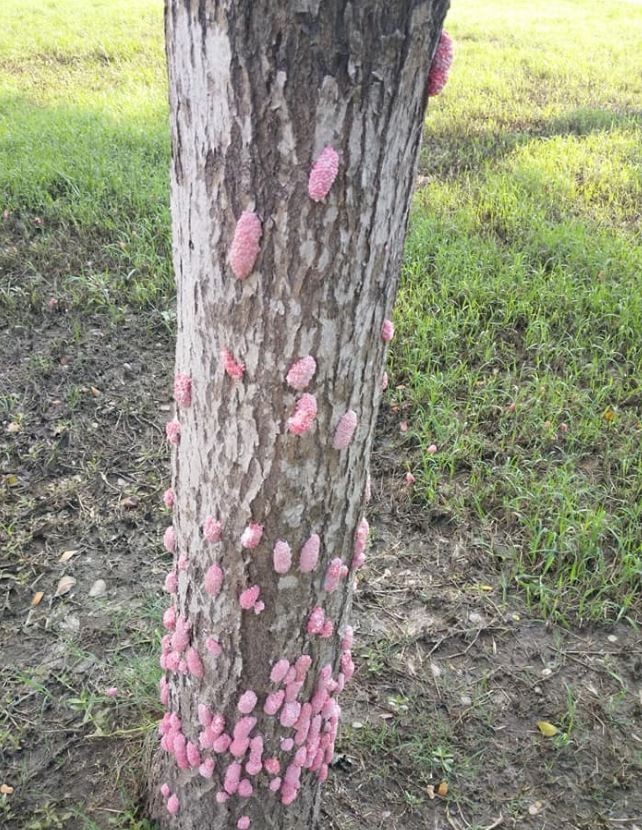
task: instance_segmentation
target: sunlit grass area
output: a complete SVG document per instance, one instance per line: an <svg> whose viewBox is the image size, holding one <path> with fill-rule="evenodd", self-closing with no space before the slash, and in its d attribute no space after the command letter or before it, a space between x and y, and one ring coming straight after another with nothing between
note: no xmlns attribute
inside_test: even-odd
<svg viewBox="0 0 642 830"><path fill-rule="evenodd" d="M488 550L488 558L545 614L585 620L632 616L642 577L642 461L640 424L642 332L640 209L642 202L642 60L639 47L642 7L632 2L492 2L454 1L447 27L458 44L452 82L429 107L421 168L423 182L415 201L396 319L399 333L392 354L393 399L413 404L407 464L417 476L421 507L436 509ZM0 315L40 309L51 293L76 308L101 309L117 320L126 307L146 317L171 318L173 285L169 255L168 166L169 151L161 3L157 0L107 0L103 2L4 0L0 14L0 251ZM437 454L422 451L435 442Z"/></svg>
<svg viewBox="0 0 642 830"><path fill-rule="evenodd" d="M612 2L519 3L486 5L455 3L447 24L459 47L451 85L430 108L421 168L427 179L416 200L397 317L400 333L393 357L395 379L406 386L396 396L413 403L415 435L422 447L437 443L437 454L416 453L412 462L420 471L423 497L457 522L467 524L544 613L603 619L625 615L638 596L642 572L642 465L640 416L642 355L642 252L639 223L642 200L642 61L635 42L642 22L641 6Z"/></svg>

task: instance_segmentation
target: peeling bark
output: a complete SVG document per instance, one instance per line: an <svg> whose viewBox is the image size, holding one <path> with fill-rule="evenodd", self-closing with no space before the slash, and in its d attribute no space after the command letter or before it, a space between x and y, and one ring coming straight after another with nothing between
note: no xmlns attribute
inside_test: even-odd
<svg viewBox="0 0 642 830"><path fill-rule="evenodd" d="M279 687L269 679L273 663L309 654L313 661L297 700L310 700L322 666L331 665L335 680L341 670L341 633L347 625L355 579L353 571L330 593L325 575L332 559L351 566L357 528L364 511L364 493L387 345L381 333L394 299L426 101L426 79L448 0L238 2L210 0L167 0L166 21L173 151L171 200L178 313L176 372L192 380L187 398L185 377L179 390L180 440L173 450L173 523L176 535L177 591L172 600L177 618L189 621L188 641L203 663L203 675L167 671L169 710L180 715L184 738L198 744L198 703L224 715L229 732L240 717L236 702L247 689L258 695L256 734L264 736L264 759L277 755L284 770L294 754L280 749L280 738L295 733L262 710L267 695ZM153 764L150 810L161 826L192 830L232 829L246 815L254 828L312 829L318 825L319 789L317 775L303 768L297 799L288 807L269 788L270 774L246 775L255 791L248 799L233 795L222 805L215 800L232 756L204 751L217 762L211 779L200 776L197 769L180 770L171 754L159 751ZM228 258L239 216L248 210L259 215L262 233L256 264L244 280L235 278ZM315 202L307 192L311 165L327 146L339 153L338 173L326 197ZM302 434L288 431L288 422L303 395L315 396L316 416ZM291 364L311 354L317 368L303 393L285 382ZM312 533L321 537L319 563L312 572L299 572L299 552ZM308 634L308 615L318 606L333 623L332 637ZM261 587L262 614L242 609L238 596L254 584ZM293 561L286 573L275 572L273 550L279 539L289 545ZM352 440L342 450L334 432L350 410L357 418ZM205 590L205 575L215 562L223 569L223 585L217 597ZM240 538L251 521L264 527L257 547L243 548ZM171 818L158 788L164 781L180 801L178 813ZM223 523L220 541L206 541L201 527L208 516ZM246 369L237 380L225 372L224 349ZM220 642L221 655L214 657L204 645L209 637ZM287 566L287 550L280 547L277 569Z"/></svg>

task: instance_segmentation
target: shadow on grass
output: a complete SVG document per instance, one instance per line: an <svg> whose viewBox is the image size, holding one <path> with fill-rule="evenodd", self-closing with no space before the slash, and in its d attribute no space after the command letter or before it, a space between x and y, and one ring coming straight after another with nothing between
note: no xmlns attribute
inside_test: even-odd
<svg viewBox="0 0 642 830"><path fill-rule="evenodd" d="M535 119L531 122L505 126L500 129L486 129L480 120L478 130L471 130L468 124L465 129L453 130L431 130L429 117L424 135L424 143L420 159L420 173L433 179L452 179L465 172L473 172L482 168L487 164L502 160L518 148L538 138L547 138L571 136L585 136L598 132L608 132L625 129L642 128L642 110L623 112L604 109L581 108L547 121Z"/></svg>

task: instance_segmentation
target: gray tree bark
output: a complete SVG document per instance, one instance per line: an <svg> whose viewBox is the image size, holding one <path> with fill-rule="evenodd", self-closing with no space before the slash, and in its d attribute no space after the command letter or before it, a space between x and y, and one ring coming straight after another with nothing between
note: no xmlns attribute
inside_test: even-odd
<svg viewBox="0 0 642 830"><path fill-rule="evenodd" d="M173 526L176 538L169 629L164 647L164 698L174 726L164 719L165 747L153 759L149 807L160 826L192 830L218 830L237 827L302 829L318 827L320 782L332 753L340 688L350 673L350 654L345 635L355 581L355 537L362 539L369 457L382 389L386 343L381 330L392 310L423 122L428 71L446 11L447 0L167 0L166 17L172 137L171 200L178 313L176 359L179 438L173 433ZM198 745L210 714L224 716L226 733L233 738L240 696L250 689L257 697L250 738L263 738L262 759L239 741L235 754ZM327 146L338 153L338 172L327 195L317 201L309 196L310 168ZM239 217L246 211L257 215L261 229L258 256L252 266L252 237L235 259L233 242ZM266 697L280 688L293 698L296 726L264 712ZM296 708L309 702L314 724L314 694L320 691L330 699L303 743L281 745L306 733ZM317 368L305 389L295 389L285 380L292 363L312 355ZM310 668L284 680L289 687L269 679L274 663L285 658L294 666L301 654L310 656ZM313 533L321 539L316 569L300 571L300 550ZM252 549L241 545L244 530L253 522L264 526L260 543ZM238 598L250 587L260 587L259 605L245 610ZM240 762L245 797L235 790L230 765ZM310 612L321 608L322 634L309 633ZM219 594L212 587L212 564L218 564L224 577ZM337 558L338 588L326 582L329 563ZM297 796L290 805L282 803L288 779ZM212 777L199 774L199 765L214 761ZM356 429L347 447L348 427L356 414ZM190 761L184 762L184 742L193 744ZM303 417L288 422L298 405ZM251 695L240 704L243 711L252 705ZM243 280L233 273L251 266Z"/></svg>

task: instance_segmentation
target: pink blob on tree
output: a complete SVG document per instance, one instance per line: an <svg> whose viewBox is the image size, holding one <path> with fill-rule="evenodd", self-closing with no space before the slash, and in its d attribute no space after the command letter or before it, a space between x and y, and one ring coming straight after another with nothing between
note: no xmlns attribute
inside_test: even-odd
<svg viewBox="0 0 642 830"><path fill-rule="evenodd" d="M395 330L394 325L392 321L386 318L383 323L381 329L381 338L385 343L389 343L393 339Z"/></svg>
<svg viewBox="0 0 642 830"><path fill-rule="evenodd" d="M271 716L275 715L278 712L282 705L285 697L285 691L282 689L277 691L269 693L267 696L263 709L265 713Z"/></svg>
<svg viewBox="0 0 642 830"><path fill-rule="evenodd" d="M175 627L176 623L176 613L174 607L170 607L165 610L163 617L163 625L167 631L173 631Z"/></svg>
<svg viewBox="0 0 642 830"><path fill-rule="evenodd" d="M275 545L273 551L273 563L275 572L279 574L286 574L290 568L292 556L290 547L288 543L282 540L278 540Z"/></svg>
<svg viewBox="0 0 642 830"><path fill-rule="evenodd" d="M204 518L202 529L204 539L208 542L215 543L220 541L222 530L222 523L209 515Z"/></svg>
<svg viewBox="0 0 642 830"><path fill-rule="evenodd" d="M307 540L301 548L299 559L299 572L306 573L313 571L317 566L320 548L320 538L318 534L314 533Z"/></svg>
<svg viewBox="0 0 642 830"><path fill-rule="evenodd" d="M253 690L246 690L240 698L237 704L237 708L242 714L249 715L255 708L257 701L257 696Z"/></svg>
<svg viewBox="0 0 642 830"><path fill-rule="evenodd" d="M181 427L180 423L176 418L167 422L165 429L167 441L172 445L176 446L179 444L181 432Z"/></svg>
<svg viewBox="0 0 642 830"><path fill-rule="evenodd" d="M251 610L257 602L260 595L260 588L257 584L244 590L239 597L239 604L243 610Z"/></svg>
<svg viewBox="0 0 642 830"><path fill-rule="evenodd" d="M224 574L219 564L213 563L205 573L204 582L205 591L213 597L216 597L220 593L224 579Z"/></svg>
<svg viewBox="0 0 642 830"><path fill-rule="evenodd" d="M322 201L328 194L337 176L339 167L339 158L338 154L334 148L330 146L326 146L322 151L313 165L310 172L308 184L308 192L311 199L316 202Z"/></svg>
<svg viewBox="0 0 642 830"><path fill-rule="evenodd" d="M199 767L199 773L203 778L210 779L212 778L215 766L214 759L208 758L201 763Z"/></svg>
<svg viewBox="0 0 642 830"><path fill-rule="evenodd" d="M174 381L174 398L178 406L182 408L186 408L190 407L192 400L192 380L189 375L182 373L176 373Z"/></svg>
<svg viewBox="0 0 642 830"><path fill-rule="evenodd" d="M222 651L222 647L218 641L214 638L208 637L205 642L205 646L207 650L213 657L217 657L221 655Z"/></svg>
<svg viewBox="0 0 642 830"><path fill-rule="evenodd" d="M225 348L220 351L221 359L225 373L231 378L235 380L239 380L243 377L245 370L245 364L241 361L237 361L233 355L228 349Z"/></svg>
<svg viewBox="0 0 642 830"><path fill-rule="evenodd" d="M307 634L321 634L325 620L325 613L322 607L315 607L310 613L307 624Z"/></svg>
<svg viewBox="0 0 642 830"><path fill-rule="evenodd" d="M274 683L281 683L285 677L290 667L288 659L282 658L275 663L272 667L270 675L270 680Z"/></svg>
<svg viewBox="0 0 642 830"><path fill-rule="evenodd" d="M454 57L454 42L447 32L442 31L431 65L428 76L427 91L428 96L432 97L441 93L446 86Z"/></svg>
<svg viewBox="0 0 642 830"><path fill-rule="evenodd" d="M309 384L317 369L317 364L315 359L312 355L308 355L294 362L286 375L286 380L289 386L299 391L304 390Z"/></svg>
<svg viewBox="0 0 642 830"><path fill-rule="evenodd" d="M287 425L288 431L293 434L300 435L308 431L312 426L317 415L317 404L315 396L305 392L297 401L292 415L288 418Z"/></svg>
<svg viewBox="0 0 642 830"><path fill-rule="evenodd" d="M241 546L246 549L255 549L259 544L263 534L263 525L253 522L246 527L241 536Z"/></svg>
<svg viewBox="0 0 642 830"><path fill-rule="evenodd" d="M186 656L187 671L193 676L199 679L203 677L204 673L204 668L200 656L194 647L190 647L187 651Z"/></svg>
<svg viewBox="0 0 642 830"><path fill-rule="evenodd" d="M175 594L177 591L178 583L178 579L176 571L172 569L167 575L165 579L164 586L166 591L171 594Z"/></svg>
<svg viewBox="0 0 642 830"><path fill-rule="evenodd" d="M236 278L243 281L252 271L260 250L260 241L262 234L262 228L261 221L256 213L249 211L244 211L238 219L228 257L230 266Z"/></svg>
<svg viewBox="0 0 642 830"><path fill-rule="evenodd" d="M176 533L174 527L171 525L167 527L164 533L163 541L165 549L172 554L176 549Z"/></svg>
<svg viewBox="0 0 642 830"><path fill-rule="evenodd" d="M350 409L340 419L336 427L333 440L333 447L338 450L346 449L350 444L353 438L357 426L358 420L356 413Z"/></svg>
<svg viewBox="0 0 642 830"><path fill-rule="evenodd" d="M338 586L343 575L343 563L341 559L337 557L331 561L326 572L323 589L329 593L334 592Z"/></svg>
<svg viewBox="0 0 642 830"><path fill-rule="evenodd" d="M165 506L169 509L173 508L175 501L175 493L172 488L168 488L165 492L163 496L163 502Z"/></svg>

